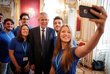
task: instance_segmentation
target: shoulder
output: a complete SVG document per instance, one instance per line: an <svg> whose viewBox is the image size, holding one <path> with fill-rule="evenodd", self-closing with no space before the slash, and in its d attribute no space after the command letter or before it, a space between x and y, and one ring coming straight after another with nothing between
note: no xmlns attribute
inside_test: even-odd
<svg viewBox="0 0 110 74"><path fill-rule="evenodd" d="M78 47L73 47L70 49L74 50Z"/></svg>
<svg viewBox="0 0 110 74"><path fill-rule="evenodd" d="M47 30L52 33L55 33L55 30L53 28L47 27Z"/></svg>
<svg viewBox="0 0 110 74"><path fill-rule="evenodd" d="M35 27L30 30L33 31L40 29L39 25L38 27Z"/></svg>
<svg viewBox="0 0 110 74"><path fill-rule="evenodd" d="M72 47L71 49L72 53L76 54L75 53L75 51L77 47Z"/></svg>
<svg viewBox="0 0 110 74"><path fill-rule="evenodd" d="M6 36L6 32L2 31L1 30L0 35L1 37L5 37Z"/></svg>
<svg viewBox="0 0 110 74"><path fill-rule="evenodd" d="M75 59L79 59L80 58L76 56L75 51L77 47L72 47L71 50L72 54Z"/></svg>
<svg viewBox="0 0 110 74"><path fill-rule="evenodd" d="M2 35L2 31L0 31L0 37Z"/></svg>
<svg viewBox="0 0 110 74"><path fill-rule="evenodd" d="M13 42L16 42L17 40L16 36L14 39L13 37L11 41Z"/></svg>
<svg viewBox="0 0 110 74"><path fill-rule="evenodd" d="M30 34L31 36L35 34L35 33L39 33L40 29L39 25L38 27L35 27L30 30Z"/></svg>
<svg viewBox="0 0 110 74"><path fill-rule="evenodd" d="M34 26L28 25L29 29L32 29L33 27Z"/></svg>
<svg viewBox="0 0 110 74"><path fill-rule="evenodd" d="M16 30L20 28L20 26L18 26L14 29Z"/></svg>
<svg viewBox="0 0 110 74"><path fill-rule="evenodd" d="M49 29L49 30L54 31L54 29L49 27L46 28Z"/></svg>
<svg viewBox="0 0 110 74"><path fill-rule="evenodd" d="M16 37L14 38L12 38L11 41L10 46L13 47L16 45L18 46L16 43L18 42Z"/></svg>

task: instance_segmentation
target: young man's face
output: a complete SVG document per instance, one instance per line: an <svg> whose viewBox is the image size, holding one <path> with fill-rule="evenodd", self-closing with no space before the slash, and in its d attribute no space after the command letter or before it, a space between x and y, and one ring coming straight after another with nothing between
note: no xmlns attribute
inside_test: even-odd
<svg viewBox="0 0 110 74"><path fill-rule="evenodd" d="M10 31L14 28L14 24L10 21L7 21L4 25L5 30Z"/></svg>
<svg viewBox="0 0 110 74"><path fill-rule="evenodd" d="M21 24L28 24L29 22L29 17L25 15L24 15L21 20Z"/></svg>
<svg viewBox="0 0 110 74"><path fill-rule="evenodd" d="M56 19L55 21L54 19L53 26L55 31L58 32L63 24L62 20L58 19Z"/></svg>

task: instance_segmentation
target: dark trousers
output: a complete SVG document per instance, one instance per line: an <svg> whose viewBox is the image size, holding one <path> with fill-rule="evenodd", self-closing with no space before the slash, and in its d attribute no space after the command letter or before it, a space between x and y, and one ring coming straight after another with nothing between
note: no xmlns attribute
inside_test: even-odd
<svg viewBox="0 0 110 74"><path fill-rule="evenodd" d="M19 74L29 74L29 72L25 72L24 69L24 68L27 64L27 62L25 63L21 66L21 73ZM17 74L16 71L16 69L14 65L13 64L13 63L10 64L12 72L15 74Z"/></svg>
<svg viewBox="0 0 110 74"><path fill-rule="evenodd" d="M43 63L39 64L39 66L38 65L35 65L35 74L49 74L50 71L50 68L51 68L51 64L44 61L42 61ZM45 62L45 63L44 63Z"/></svg>
<svg viewBox="0 0 110 74"><path fill-rule="evenodd" d="M43 68L37 67L35 70L35 74L49 74L50 70L50 68Z"/></svg>

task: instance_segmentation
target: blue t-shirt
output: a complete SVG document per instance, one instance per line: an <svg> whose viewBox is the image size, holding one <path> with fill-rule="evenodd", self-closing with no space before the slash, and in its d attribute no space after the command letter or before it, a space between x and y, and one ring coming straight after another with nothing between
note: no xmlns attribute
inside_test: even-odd
<svg viewBox="0 0 110 74"><path fill-rule="evenodd" d="M52 63L54 67L56 74L65 74L61 67L60 61L61 63L62 54L63 50L62 50L56 55L58 56L54 57L54 60L53 58ZM66 74L76 74L76 67L79 60L79 59L74 53L74 51L76 47L75 47L73 48L72 49L72 54L74 59L72 63L72 65L70 69Z"/></svg>
<svg viewBox="0 0 110 74"><path fill-rule="evenodd" d="M10 61L8 50L8 49L11 39L15 37L13 33L13 32L10 31L10 32L1 31L0 34L0 62L6 63Z"/></svg>
<svg viewBox="0 0 110 74"><path fill-rule="evenodd" d="M9 50L14 50L14 54L15 58L16 59L18 64L21 65L23 65L24 64L23 57L29 57L29 43L27 42L22 42L18 41L16 37L12 39L10 45L9 46Z"/></svg>

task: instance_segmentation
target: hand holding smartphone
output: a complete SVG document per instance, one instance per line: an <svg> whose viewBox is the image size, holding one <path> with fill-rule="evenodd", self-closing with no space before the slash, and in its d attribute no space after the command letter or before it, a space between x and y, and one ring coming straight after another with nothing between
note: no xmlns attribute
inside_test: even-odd
<svg viewBox="0 0 110 74"><path fill-rule="evenodd" d="M90 12L90 9L92 9L99 13L100 13L100 11L92 7L81 5L79 7L79 14L81 17L93 19L98 19L100 18Z"/></svg>

